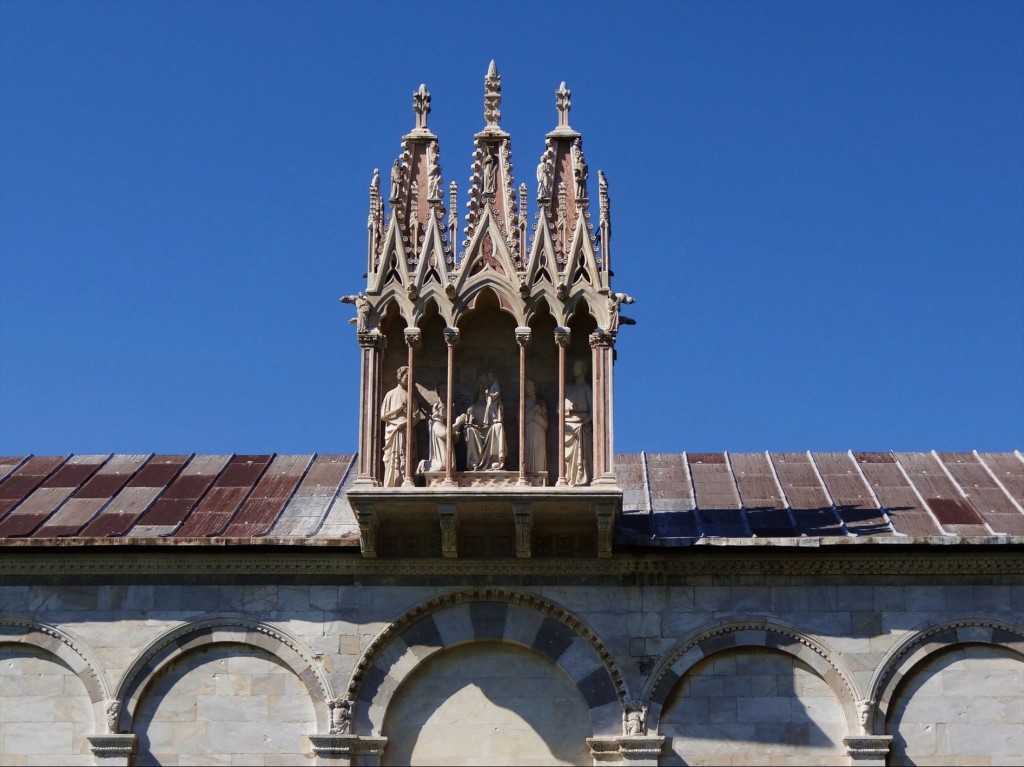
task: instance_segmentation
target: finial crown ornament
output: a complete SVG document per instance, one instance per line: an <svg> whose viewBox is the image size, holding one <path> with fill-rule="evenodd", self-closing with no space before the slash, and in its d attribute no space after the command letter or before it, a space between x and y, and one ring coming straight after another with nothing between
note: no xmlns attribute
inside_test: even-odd
<svg viewBox="0 0 1024 767"><path fill-rule="evenodd" d="M558 128L570 129L568 119L571 106L571 92L567 87L565 81L562 81L559 88L556 92L556 109L558 113Z"/></svg>
<svg viewBox="0 0 1024 767"><path fill-rule="evenodd" d="M501 99L501 78L497 71L495 61L491 59L485 79L484 114L487 128L498 128L501 115L500 109Z"/></svg>
<svg viewBox="0 0 1024 767"><path fill-rule="evenodd" d="M415 128L418 130L427 130L427 116L431 110L430 104L431 98L430 94L426 89L425 84L420 84L419 89L413 93L413 110L416 116L416 123Z"/></svg>

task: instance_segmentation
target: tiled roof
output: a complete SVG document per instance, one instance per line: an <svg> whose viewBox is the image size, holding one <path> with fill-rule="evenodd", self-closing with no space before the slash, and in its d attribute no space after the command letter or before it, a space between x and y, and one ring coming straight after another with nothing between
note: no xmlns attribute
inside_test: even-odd
<svg viewBox="0 0 1024 767"><path fill-rule="evenodd" d="M624 504L616 540L623 545L664 546L761 540L879 538L941 543L953 540L1024 541L1024 457L1019 453L698 453L617 455L616 470ZM296 543L358 545L358 526L344 493L355 477L352 455L78 455L70 456L0 457L0 545L85 542L168 543Z"/></svg>

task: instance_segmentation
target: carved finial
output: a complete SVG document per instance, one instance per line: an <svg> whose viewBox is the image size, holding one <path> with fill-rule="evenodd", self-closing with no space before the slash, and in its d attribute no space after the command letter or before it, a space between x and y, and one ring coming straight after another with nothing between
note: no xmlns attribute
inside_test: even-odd
<svg viewBox="0 0 1024 767"><path fill-rule="evenodd" d="M416 130L427 130L427 116L431 110L430 105L431 97L424 84L420 84L419 88L413 95L413 110L416 115Z"/></svg>
<svg viewBox="0 0 1024 767"><path fill-rule="evenodd" d="M558 128L570 129L568 120L569 112L571 108L571 92L567 87L564 80L556 92L556 109L558 113Z"/></svg>
<svg viewBox="0 0 1024 767"><path fill-rule="evenodd" d="M495 62L491 59L485 80L484 115L487 128L498 128L501 115L500 109L501 97L501 78L497 72Z"/></svg>

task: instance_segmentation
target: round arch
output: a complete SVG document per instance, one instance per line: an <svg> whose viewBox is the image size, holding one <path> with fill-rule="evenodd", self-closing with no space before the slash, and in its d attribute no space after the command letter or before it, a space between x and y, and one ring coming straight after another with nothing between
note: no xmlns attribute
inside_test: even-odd
<svg viewBox="0 0 1024 767"><path fill-rule="evenodd" d="M106 710L111 701L110 689L105 675L93 653L83 642L57 627L25 617L5 616L0 618L0 644L25 645L43 651L56 658L82 681L92 704L94 719L94 734L106 733Z"/></svg>
<svg viewBox="0 0 1024 767"><path fill-rule="evenodd" d="M974 644L994 645L1011 651L1024 658L1024 627L991 618L968 617L941 622L928 626L911 634L890 650L882 661L870 683L868 701L872 703L877 714L873 717L869 729L874 735L884 733L893 696L903 679L920 664L936 653L945 651L957 645Z"/></svg>
<svg viewBox="0 0 1024 767"><path fill-rule="evenodd" d="M624 681L607 648L577 617L555 604L537 596L508 590L485 589L454 592L427 602L406 613L383 630L366 649L353 670L347 694L353 702L353 732L362 735L379 735L391 700L400 685L424 660L440 651L474 641L503 641L532 649L547 657L569 676L588 705L593 735L621 735L621 712L627 698Z"/></svg>
<svg viewBox="0 0 1024 767"><path fill-rule="evenodd" d="M313 700L319 732L327 732L330 727L330 704L335 696L329 679L313 658L313 653L291 634L271 624L239 616L217 616L190 622L166 632L149 644L123 675L114 696L121 704L115 732L130 732L138 704L149 683L159 672L191 651L205 646L228 643L245 645L262 650L272 655L287 667L303 682Z"/></svg>
<svg viewBox="0 0 1024 767"><path fill-rule="evenodd" d="M858 695L852 676L838 660L835 652L820 640L796 629L768 619L722 622L712 627L699 630L677 643L663 658L652 673L643 691L643 699L649 702L647 725L651 733L657 733L663 708L672 690L680 679L700 661L719 652L747 647L768 649L791 655L806 664L826 683L838 700L845 716L848 732L855 733L859 731L857 712Z"/></svg>

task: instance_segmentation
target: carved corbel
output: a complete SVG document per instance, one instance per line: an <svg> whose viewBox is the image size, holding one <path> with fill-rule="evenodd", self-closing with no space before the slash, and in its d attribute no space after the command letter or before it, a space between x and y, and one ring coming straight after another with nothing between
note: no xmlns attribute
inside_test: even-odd
<svg viewBox="0 0 1024 767"><path fill-rule="evenodd" d="M360 547L362 555L367 558L376 558L377 539L379 523L371 504L361 504L355 510L360 532Z"/></svg>
<svg viewBox="0 0 1024 767"><path fill-rule="evenodd" d="M378 329L357 332L357 340L361 348L379 351L386 347L386 337Z"/></svg>
<svg viewBox="0 0 1024 767"><path fill-rule="evenodd" d="M438 508L442 539L442 553L445 558L458 558L458 538L459 518L454 504L439 504Z"/></svg>
<svg viewBox="0 0 1024 767"><path fill-rule="evenodd" d="M887 763L887 758L890 750L892 735L862 735L843 737L843 743L847 748L847 753L850 757L852 764L865 767L881 767Z"/></svg>
<svg viewBox="0 0 1024 767"><path fill-rule="evenodd" d="M614 347L615 339L614 335L605 331L599 329L589 334L589 344L592 349L601 348L610 348Z"/></svg>
<svg viewBox="0 0 1024 767"><path fill-rule="evenodd" d="M513 508L515 531L516 557L521 558L532 558L532 528L533 524L531 506L527 503L514 503Z"/></svg>
<svg viewBox="0 0 1024 767"><path fill-rule="evenodd" d="M565 302L568 298L569 290L567 285L564 281L558 283L556 287L556 296L559 300Z"/></svg>

